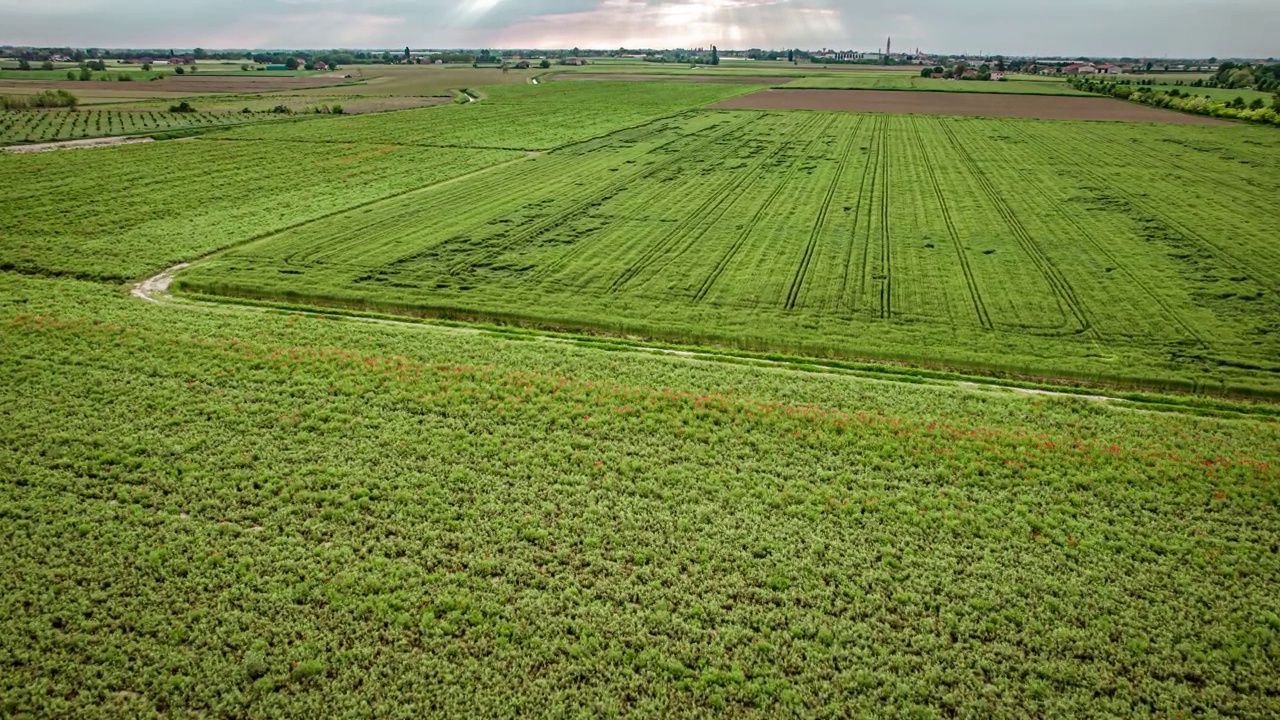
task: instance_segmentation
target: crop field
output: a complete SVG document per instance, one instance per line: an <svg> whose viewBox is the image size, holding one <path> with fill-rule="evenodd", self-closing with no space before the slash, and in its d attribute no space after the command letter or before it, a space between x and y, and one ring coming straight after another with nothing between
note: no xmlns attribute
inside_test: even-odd
<svg viewBox="0 0 1280 720"><path fill-rule="evenodd" d="M370 115L357 118L336 118L325 122L322 130L307 124L285 126L241 128L218 136L226 140L271 140L315 142L364 142L441 147L460 147L544 150L601 136L659 118L748 92L759 86L713 83L618 82L549 83L540 85L501 85L483 89L484 102L449 106L420 111L420 122L402 115Z"/></svg>
<svg viewBox="0 0 1280 720"><path fill-rule="evenodd" d="M1176 715L1204 707L1227 715L1264 717L1280 712L1277 490L1280 424L1141 412L1082 401L869 381L505 339L481 334L339 322L309 314L209 313L139 302L101 284L0 274L0 400L6 408L0 491L0 651L5 715L98 716L201 713L214 716L560 716L588 706L595 715L985 716Z"/></svg>
<svg viewBox="0 0 1280 720"><path fill-rule="evenodd" d="M790 88L900 90L951 92L1082 96L1088 94L1070 87L1065 81L1055 79L1013 75L1011 80L999 82L986 81L982 82L925 78L917 74L901 73L863 73L851 72L838 75L811 76L789 82L785 85Z"/></svg>
<svg viewBox="0 0 1280 720"><path fill-rule="evenodd" d="M25 272L121 281L138 278L155 269L196 258L228 245L379 199L394 196L497 163L523 157L519 152L433 149L354 143L223 142L198 139L86 151L48 153L25 156L0 154L0 175L6 188L5 212L0 214L0 268ZM49 202L62 197L103 197L100 202Z"/></svg>
<svg viewBox="0 0 1280 720"><path fill-rule="evenodd" d="M299 226L227 253L178 275L185 288L242 296L298 299L417 313L470 316L819 355L887 357L1038 374L1277 389L1280 252L1268 217L1236 211L1235 198L1264 199L1280 189L1280 139L1265 129L1079 123L818 113L702 112L666 119L497 168L492 172Z"/></svg>
<svg viewBox="0 0 1280 720"><path fill-rule="evenodd" d="M782 110L821 110L836 111L1049 119L1225 125L1226 121L1140 105L1110 98L1050 96L1007 93L940 93L893 91L771 88L766 90L728 99L712 107L723 109Z"/></svg>
<svg viewBox="0 0 1280 720"><path fill-rule="evenodd" d="M30 143L123 135L146 134L166 131L261 122L279 119L283 116L265 112L240 113L236 112L200 112L178 113L155 111L81 109L75 110L0 111L0 144Z"/></svg>
<svg viewBox="0 0 1280 720"><path fill-rule="evenodd" d="M762 86L719 82L520 82L493 84L459 85L480 101L351 117L319 117L219 129L179 141L27 155L0 153L0 637L0 717L665 717L1280 717L1280 213L1280 134L1268 127L713 108ZM389 102L442 82L446 71L411 68L368 79L359 92ZM356 87L288 92L333 99ZM1008 94L997 101L1080 101Z"/></svg>

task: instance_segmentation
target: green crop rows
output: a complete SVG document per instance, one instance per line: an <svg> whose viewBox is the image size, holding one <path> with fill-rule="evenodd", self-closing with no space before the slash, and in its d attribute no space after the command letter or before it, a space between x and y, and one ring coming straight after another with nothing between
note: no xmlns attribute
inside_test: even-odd
<svg viewBox="0 0 1280 720"><path fill-rule="evenodd" d="M564 716L753 714L1025 717L1213 712L1258 718L1280 712L1277 494L1280 438L1277 423L1138 413L1085 401L989 394L625 354L436 329L416 331L295 315L220 315L141 303L92 282L21 277L0 274L0 401L6 406L0 492L0 692L6 715L107 717L197 713L212 716Z"/></svg>
<svg viewBox="0 0 1280 720"><path fill-rule="evenodd" d="M1280 188L1280 139L1266 129L1109 124L806 113L698 112L658 121L508 165L475 177L297 227L200 265L179 276L188 289L250 297L297 299L417 313L463 315L766 350L852 357L883 357L984 370L1156 385L1276 392L1280 348L1280 247L1274 243L1275 223L1263 214L1238 212L1238 203L1262 209Z"/></svg>
<svg viewBox="0 0 1280 720"><path fill-rule="evenodd" d="M141 135L169 131L240 124L278 119L285 116L269 113L222 113L200 112L179 113L144 111L78 109L74 111L0 111L0 144L31 143L126 135Z"/></svg>

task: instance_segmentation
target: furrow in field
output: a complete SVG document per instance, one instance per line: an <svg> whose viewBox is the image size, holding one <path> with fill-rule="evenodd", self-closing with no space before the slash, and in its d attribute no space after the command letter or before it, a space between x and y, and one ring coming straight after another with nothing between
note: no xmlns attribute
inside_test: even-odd
<svg viewBox="0 0 1280 720"><path fill-rule="evenodd" d="M977 164L962 142L958 139L946 120L939 119L935 121L951 144L962 164L966 166L987 198L990 204L1013 234L1018 243L1046 281L1061 305L1071 313L1079 327L1072 332L1087 332L1090 328L1090 322L1078 298L1069 283L1029 234L989 179Z"/></svg>
<svg viewBox="0 0 1280 720"><path fill-rule="evenodd" d="M835 171L822 202L810 233L809 238L791 284L785 304L787 311L795 308L808 271L815 248L818 242L827 217L828 212L837 187L842 177L859 128L864 117L864 115L846 139Z"/></svg>
<svg viewBox="0 0 1280 720"><path fill-rule="evenodd" d="M609 291L615 293L620 292L640 274L665 258L663 266L680 255L679 251L672 253L673 249L687 243L681 243L688 236L693 243L731 206L737 189L749 180L757 177L770 161L791 145L792 140L775 144L774 149L763 158L725 183L723 189L712 193L689 217L689 221L681 224L661 240L654 244L635 262L622 273L610 286ZM811 127L818 122L818 116L806 120L796 133L797 137L808 133Z"/></svg>
<svg viewBox="0 0 1280 720"><path fill-rule="evenodd" d="M677 163L681 160L681 154L672 152L666 157L635 172L626 174L613 182L603 185L569 207L523 229L496 246L489 248L477 257L469 259L450 268L450 273L455 275L474 270L480 263L493 260L530 239L561 224L646 177ZM750 118L745 118L719 129L710 138L719 138L742 128L750 122ZM660 151L690 137L681 135L659 145L654 151Z"/></svg>
<svg viewBox="0 0 1280 720"><path fill-rule="evenodd" d="M1024 186L1033 190L1061 221L1073 228L1080 237L1108 262L1108 266L1119 271L1127 281L1138 288L1147 299L1160 309L1167 319L1203 347L1207 347L1207 342L1203 335L1188 323L1182 316L1145 281L1140 273L1135 272L1077 219L1076 214L1064 207L1061 200L1053 195L1038 178L1024 168L1018 159L1011 157L1007 151L1001 150L1005 157L1004 165L1015 168ZM1035 145L1043 152L1044 148L1039 139L1024 131L1021 125L1014 128L1002 126L1020 134L1031 144Z"/></svg>
<svg viewBox="0 0 1280 720"><path fill-rule="evenodd" d="M852 208L853 214L849 240L846 249L845 259L837 303L842 304L851 312L857 309L858 303L848 301L850 271L854 260L855 249L858 245L857 232L859 228L859 222L863 215L864 198L868 184L874 189L875 179L878 169L878 151L868 151L859 182L858 192ZM865 281L868 243L864 242L858 279L859 290L857 296L861 297L861 288ZM879 128L885 121L885 115L875 117L871 135L873 139L878 136Z"/></svg>
<svg viewBox="0 0 1280 720"><path fill-rule="evenodd" d="M781 180L775 186L766 199L757 206L756 210L728 249L721 257L703 281L694 296L694 302L701 302L715 285L725 270L732 262L766 213L770 209L777 198L789 185L800 167L799 163L793 163ZM827 197L828 204L840 175L838 171ZM811 139L804 152L806 153L822 135L818 134ZM851 134L848 143L852 143L855 135ZM864 119L859 118L858 128ZM849 151L846 147L845 158ZM844 156L841 163L843 167Z"/></svg>
<svg viewBox="0 0 1280 720"><path fill-rule="evenodd" d="M618 217L612 219L607 228L623 227L652 211L654 206L664 206L668 204L668 200L688 190L683 184L678 182L666 182L656 191L645 195L644 202L636 202L634 206ZM574 241L570 248L550 262L543 265L534 272L529 274L527 280L522 277L522 282L543 281L578 259L585 252L589 252L590 242ZM689 153L681 153L680 160L691 164L693 168L676 170L678 175L701 172L700 167L713 166L740 151L741 147L738 143L716 143L721 147L717 153L708 158L701 157L694 147ZM628 188L628 192L644 192L645 188L635 186Z"/></svg>
<svg viewBox="0 0 1280 720"><path fill-rule="evenodd" d="M880 153L879 169L882 178L879 208L880 225L879 244L880 251L879 266L880 291L879 296L879 315L881 319L892 318L892 272L890 236L890 196L889 191L891 179L890 168L891 162L888 131L888 122L881 124Z"/></svg>
<svg viewBox="0 0 1280 720"><path fill-rule="evenodd" d="M992 329L992 323L981 294L980 288L975 278L962 242L947 204L944 193L938 181L932 160L928 157L928 153L919 129L920 118L912 118L912 132L922 156L923 163L932 189L937 200L942 217L952 244L956 251L958 262L964 277L971 303L980 325L985 329Z"/></svg>

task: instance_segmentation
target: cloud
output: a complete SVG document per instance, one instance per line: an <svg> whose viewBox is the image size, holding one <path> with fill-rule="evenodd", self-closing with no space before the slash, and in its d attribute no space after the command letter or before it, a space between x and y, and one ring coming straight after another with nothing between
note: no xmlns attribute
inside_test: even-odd
<svg viewBox="0 0 1280 720"><path fill-rule="evenodd" d="M891 35L894 48L931 51L1027 54L1165 56L1263 56L1276 53L1273 28L1280 27L1280 3L1270 0L1137 0L1121 4L1108 0L1075 0L1067 11L1060 0L921 0L908 4L848 0L367 0L191 0L176 4L169 0L132 0L124 4L107 0L0 0L0 44L120 47L248 47L259 48L344 47L661 47L718 45L723 48L790 47L875 50Z"/></svg>

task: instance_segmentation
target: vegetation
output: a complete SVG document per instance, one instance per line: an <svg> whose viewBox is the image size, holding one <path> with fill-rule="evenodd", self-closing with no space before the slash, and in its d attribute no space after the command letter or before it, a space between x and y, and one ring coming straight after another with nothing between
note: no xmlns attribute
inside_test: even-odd
<svg viewBox="0 0 1280 720"><path fill-rule="evenodd" d="M1268 125L1280 126L1280 109L1266 108L1259 97L1256 104L1247 104L1243 97L1239 96L1229 101L1214 98L1207 94L1202 96L1174 88L1162 91L1150 86L1135 86L1114 82L1096 81L1083 77L1070 80L1073 88L1114 97L1144 104L1196 114L1227 119L1239 120Z"/></svg>
<svg viewBox="0 0 1280 720"><path fill-rule="evenodd" d="M185 100L166 112L119 110L80 109L73 112L34 112L9 109L0 111L0 144L30 143L123 135L136 135L170 131L212 127L270 120L276 117L266 113L199 112ZM3 104L9 108L20 107L23 99L20 95L14 104L8 103L15 98L7 98ZM188 109L180 109L184 103Z"/></svg>
<svg viewBox="0 0 1280 720"><path fill-rule="evenodd" d="M1234 204L1243 197L1264 204L1280 187L1280 138L1262 130L1225 133L1220 128L811 113L703 112L657 121L440 187L291 229L182 273L183 287L207 292L500 321L821 356L875 357L1004 374L1069 377L1103 383L1271 394L1280 391L1274 361L1280 346L1272 288L1280 287L1280 264L1273 223ZM455 128L411 134L424 145ZM264 126L234 133L262 137L276 130ZM483 146L483 123L466 128Z"/></svg>
<svg viewBox="0 0 1280 720"><path fill-rule="evenodd" d="M79 102L79 98L63 89L42 91L30 96L0 96L0 110L15 110L61 108L75 109Z"/></svg>
<svg viewBox="0 0 1280 720"><path fill-rule="evenodd" d="M0 157L5 212L0 213L0 630L0 715L7 717L1023 717L1280 715L1280 406L1257 401L1278 391L1280 250L1274 243L1280 135L1266 128L707 110L699 106L747 89L733 84L584 83L473 89L482 102L381 115L259 123L178 142ZM1110 401L964 385L945 372L815 359L833 353L1086 378L1134 377L1185 389L1253 391L1251 401L1128 394ZM197 258L176 276L180 297L160 304L129 297L127 284ZM719 345L720 355L657 352L646 336ZM790 348L804 357L736 357L727 347ZM587 332L557 333L463 322L486 318ZM90 116L85 110L0 113L0 118ZM370 312L453 316L424 323Z"/></svg>
<svg viewBox="0 0 1280 720"><path fill-rule="evenodd" d="M1002 82L962 82L954 80L928 77L937 68L925 68L920 76L898 71L847 71L838 75L805 77L779 86L789 88L864 89L987 93L1007 93L1041 95L1085 95L1089 93L1057 79L1028 76L1018 76L1014 79Z"/></svg>
<svg viewBox="0 0 1280 720"><path fill-rule="evenodd" d="M337 322L309 315L215 314L137 303L107 286L0 275L7 477L1 507L5 714L110 716L152 713L279 716L385 713L544 716L590 705L596 714L980 715L993 717L1184 712L1199 706L1242 717L1276 714L1280 536L1274 521L1280 441L1276 423L1139 413L1093 403L825 377L457 333Z"/></svg>

